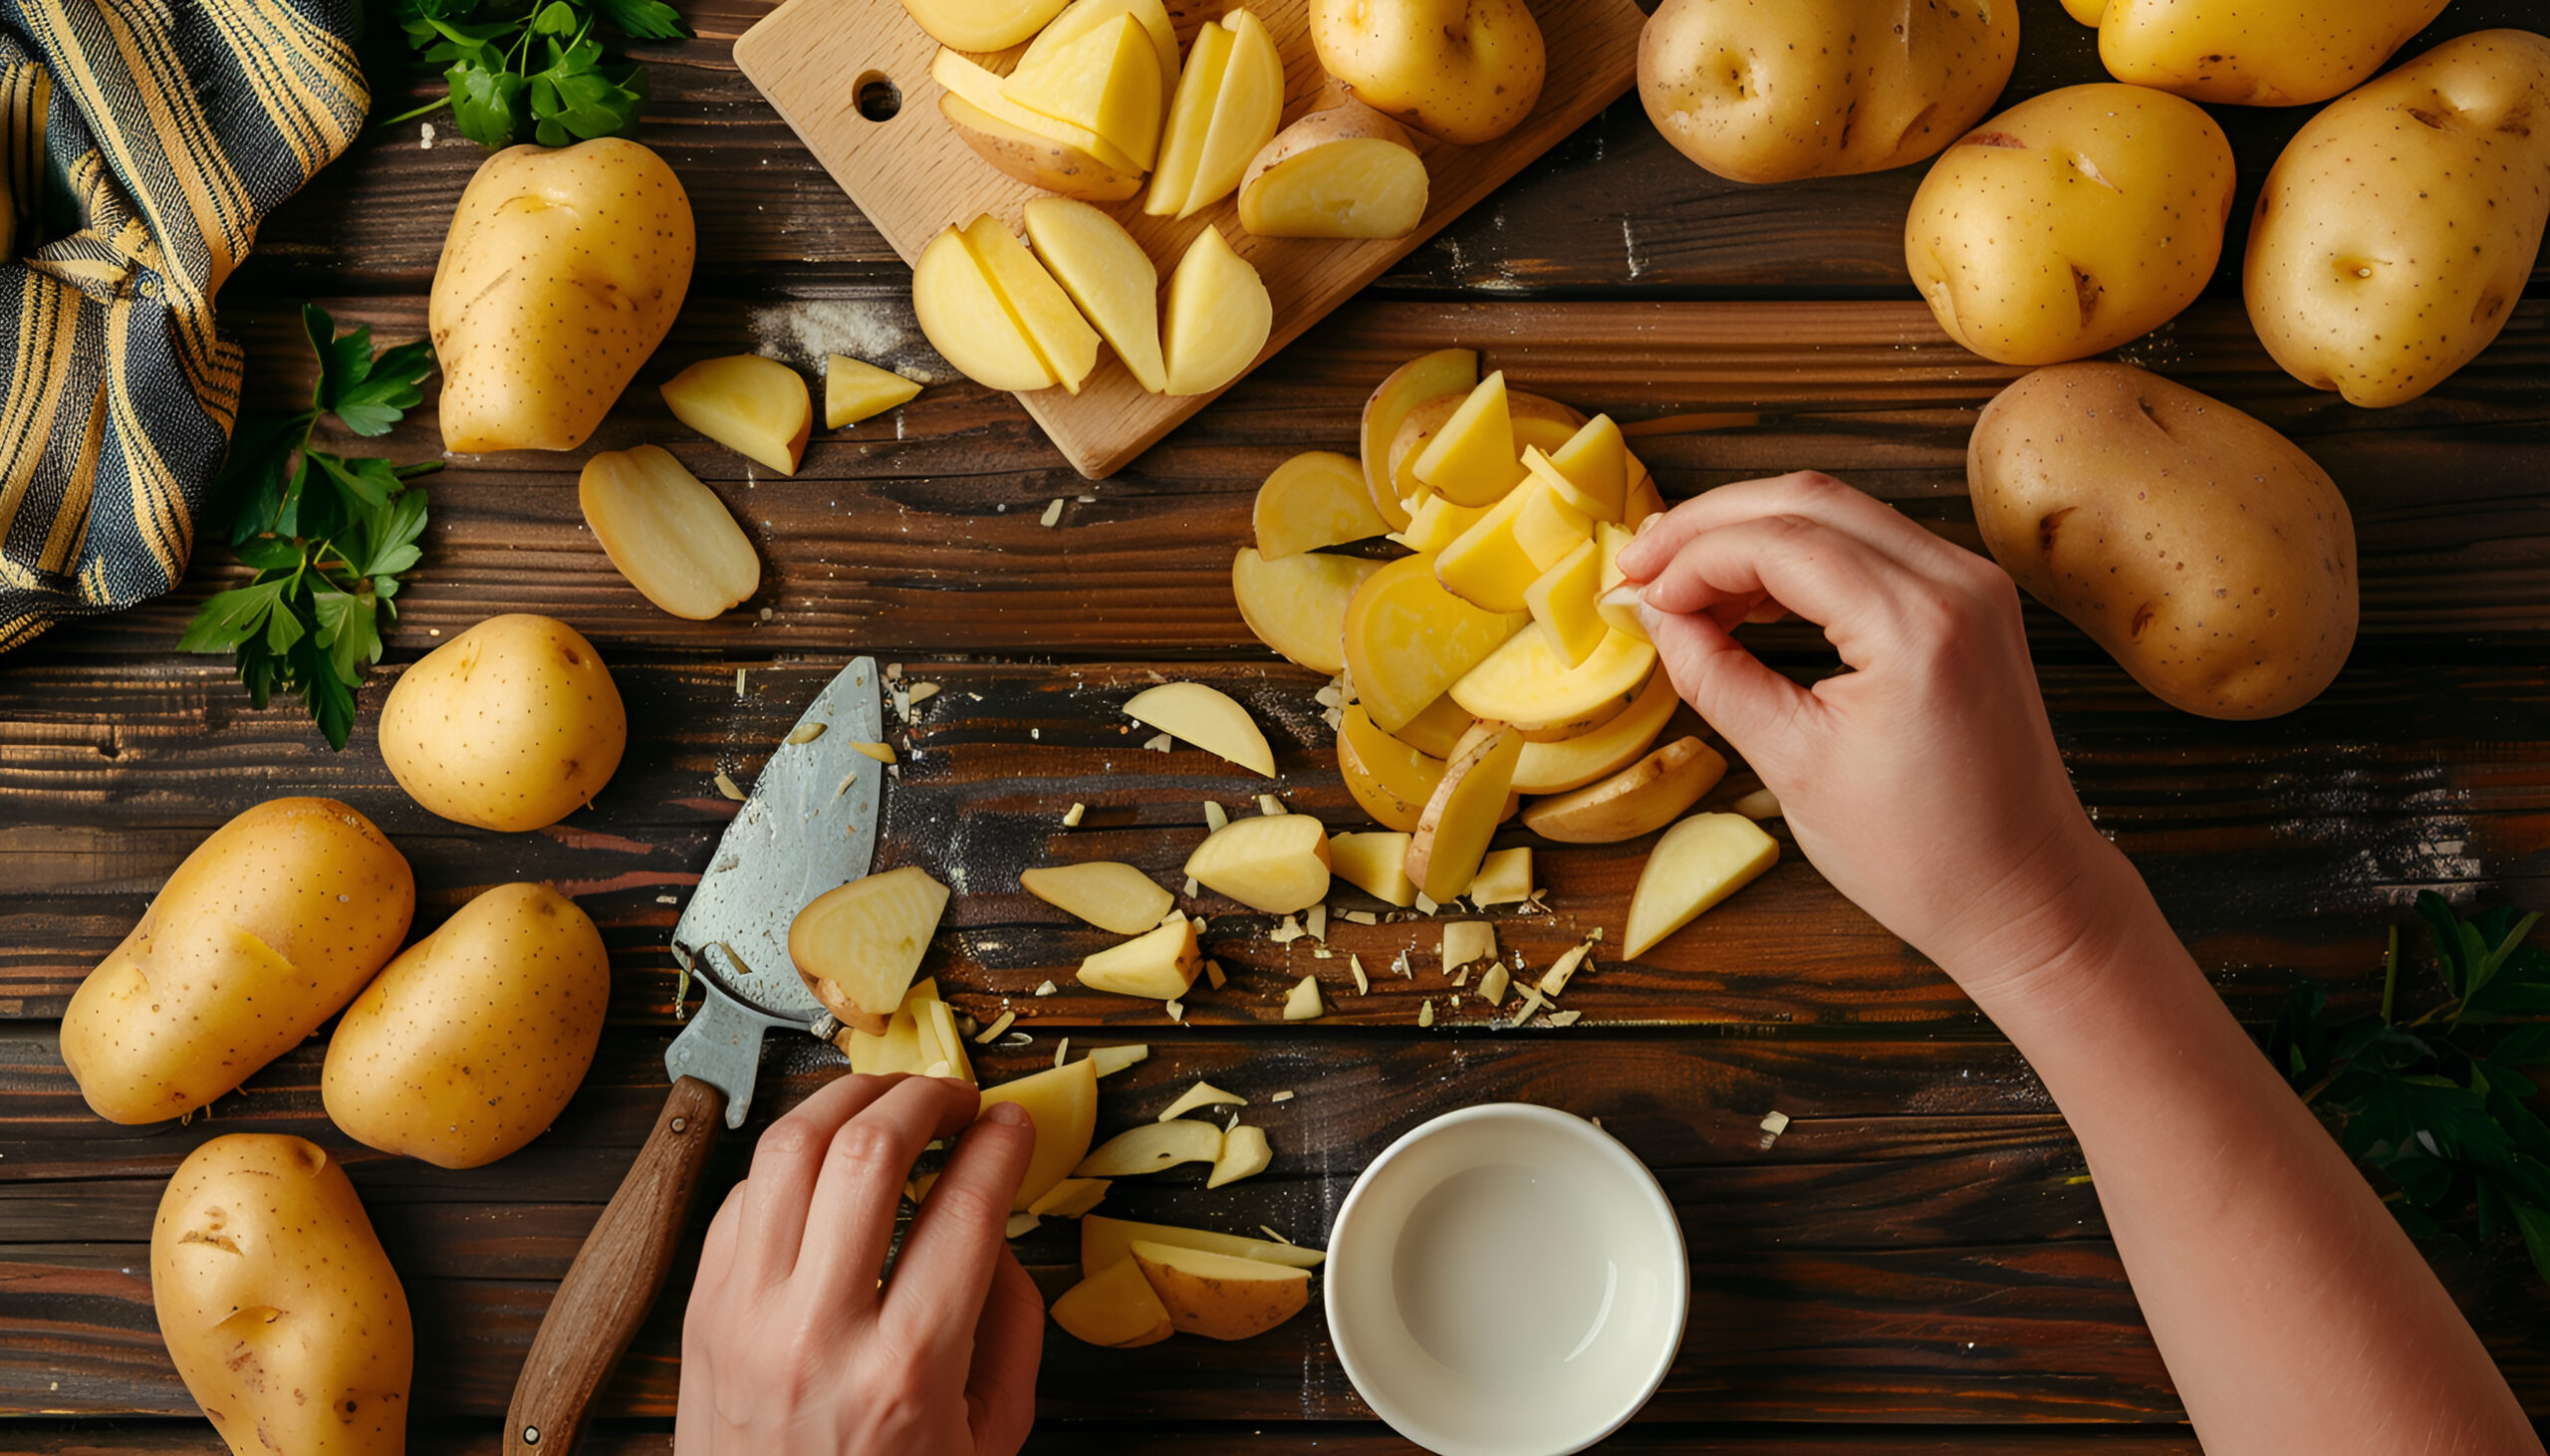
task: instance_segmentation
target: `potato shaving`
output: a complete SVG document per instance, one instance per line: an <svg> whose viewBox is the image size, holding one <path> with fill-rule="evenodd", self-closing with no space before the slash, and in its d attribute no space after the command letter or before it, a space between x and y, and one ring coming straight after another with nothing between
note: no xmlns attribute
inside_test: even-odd
<svg viewBox="0 0 2550 1456"><path fill-rule="evenodd" d="M855 751L881 764L892 766L897 764L897 758L892 746L881 742L855 742L851 745Z"/></svg>
<svg viewBox="0 0 2550 1456"><path fill-rule="evenodd" d="M829 724L821 722L810 722L797 725L783 742L789 745L801 745L810 743L821 737L828 729Z"/></svg>
<svg viewBox="0 0 2550 1456"><path fill-rule="evenodd" d="M1209 833L1217 832L1225 828L1228 822L1228 816L1222 806L1215 802L1205 801L1203 805L1204 817Z"/></svg>
<svg viewBox="0 0 2550 1456"><path fill-rule="evenodd" d="M1060 822L1065 827L1079 827L1083 822L1086 810L1085 804L1076 802L1062 817Z"/></svg>
<svg viewBox="0 0 2550 1456"><path fill-rule="evenodd" d="M1066 503L1063 498L1054 498L1040 517L1039 524L1050 529L1058 524Z"/></svg>
<svg viewBox="0 0 2550 1456"><path fill-rule="evenodd" d="M1036 997L1048 997L1058 994L1059 988L1056 983L1049 979L1040 983L1031 994Z"/></svg>
<svg viewBox="0 0 2550 1456"><path fill-rule="evenodd" d="M1143 743L1145 749L1165 754L1172 752L1172 737L1166 733L1160 733Z"/></svg>
<svg viewBox="0 0 2550 1456"><path fill-rule="evenodd" d="M1255 798L1262 816L1280 816L1288 812L1280 800L1272 794L1260 794Z"/></svg>
<svg viewBox="0 0 2550 1456"><path fill-rule="evenodd" d="M992 1024L973 1036L972 1040L978 1045L989 1045L1002 1037L1016 1021L1016 1013L1012 1011L1004 1011Z"/></svg>
<svg viewBox="0 0 2550 1456"><path fill-rule="evenodd" d="M1350 955L1350 968L1353 980L1359 995L1368 995L1370 990L1369 977L1361 964L1359 956Z"/></svg>
<svg viewBox="0 0 2550 1456"><path fill-rule="evenodd" d="M910 704L916 705L939 693L942 689L940 683L921 681L912 684L908 690L907 699Z"/></svg>
<svg viewBox="0 0 2550 1456"><path fill-rule="evenodd" d="M1415 1024L1421 1028L1431 1027L1434 1023L1433 1001L1429 998L1421 1002Z"/></svg>
<svg viewBox="0 0 2550 1456"><path fill-rule="evenodd" d="M1787 1114L1775 1109L1764 1116L1758 1125L1763 1134L1758 1141L1758 1148L1768 1150L1790 1125L1791 1119Z"/></svg>
<svg viewBox="0 0 2550 1456"><path fill-rule="evenodd" d="M748 797L735 783L727 773L721 771L715 775L714 784L723 797L733 802L744 802Z"/></svg>

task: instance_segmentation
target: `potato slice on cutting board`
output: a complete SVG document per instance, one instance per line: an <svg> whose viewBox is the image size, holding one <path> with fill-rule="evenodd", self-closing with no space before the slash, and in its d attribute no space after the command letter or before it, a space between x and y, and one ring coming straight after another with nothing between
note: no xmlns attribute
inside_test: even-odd
<svg viewBox="0 0 2550 1456"><path fill-rule="evenodd" d="M1412 232L1424 216L1429 190L1426 167L1399 125L1370 109L1351 103L1307 115L1277 133L1252 160L1239 186L1239 215L1243 228L1259 236L1317 238L1399 238Z"/></svg>
<svg viewBox="0 0 2550 1456"><path fill-rule="evenodd" d="M1237 378L1254 363L1271 333L1273 314L1270 297L1256 268L1234 251L1217 226L1205 226L1188 248L1170 277L1163 329L1167 393L1181 395L1213 392Z"/></svg>
<svg viewBox="0 0 2550 1456"><path fill-rule="evenodd" d="M873 1035L885 1032L892 1012L900 1005L932 938L948 897L948 888L916 866L905 866L860 878L819 896L802 909L791 924L788 942L791 959L821 1004L844 1025Z"/></svg>
<svg viewBox="0 0 2550 1456"><path fill-rule="evenodd" d="M1156 393L1166 389L1166 375L1159 331L1156 268L1142 247L1115 219L1099 209L1068 197L1034 198L1023 207L1023 222L1035 254L1146 390Z"/></svg>
<svg viewBox="0 0 2550 1456"><path fill-rule="evenodd" d="M994 285L966 247L961 232L951 225L936 235L915 260L912 297L916 320L932 348L963 375L988 388L1024 392L1052 386L1058 380Z"/></svg>
<svg viewBox="0 0 2550 1456"><path fill-rule="evenodd" d="M1004 50L1033 36L1061 11L1065 0L903 0L904 9L921 29L940 44L965 51L990 52Z"/></svg>
<svg viewBox="0 0 2550 1456"><path fill-rule="evenodd" d="M953 92L942 92L938 104L941 114L963 141L992 166L1015 179L1070 199L1104 202L1124 201L1140 191L1143 179L1139 171L1120 169L1073 143L988 113Z"/></svg>

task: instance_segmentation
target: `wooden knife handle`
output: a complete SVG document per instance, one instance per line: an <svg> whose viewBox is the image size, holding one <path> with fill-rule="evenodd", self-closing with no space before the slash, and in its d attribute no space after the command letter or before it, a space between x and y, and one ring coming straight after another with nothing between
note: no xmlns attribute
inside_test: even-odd
<svg viewBox="0 0 2550 1456"><path fill-rule="evenodd" d="M510 1402L504 1447L509 1456L564 1456L579 1443L595 1398L641 1326L668 1275L703 1169L723 1124L726 1096L706 1082L685 1076L674 1083L665 1107L629 1173L582 1246L542 1321Z"/></svg>

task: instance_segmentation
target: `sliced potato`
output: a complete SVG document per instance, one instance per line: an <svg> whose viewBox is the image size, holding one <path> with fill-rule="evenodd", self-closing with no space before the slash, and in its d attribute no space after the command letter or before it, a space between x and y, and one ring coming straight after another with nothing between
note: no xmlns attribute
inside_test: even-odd
<svg viewBox="0 0 2550 1456"><path fill-rule="evenodd" d="M1109 1269L1131 1258L1133 1244L1138 1241L1196 1250L1305 1270L1318 1267L1325 1259L1324 1251L1271 1240L1098 1216L1084 1218L1081 1228L1081 1262L1084 1276Z"/></svg>
<svg viewBox="0 0 2550 1456"><path fill-rule="evenodd" d="M1221 1187L1264 1171L1271 1163L1271 1145L1264 1130L1256 1125L1243 1123L1225 1132L1221 1153L1209 1174L1206 1185L1208 1189Z"/></svg>
<svg viewBox="0 0 2550 1456"><path fill-rule="evenodd" d="M1237 378L1254 364L1272 331L1271 298L1257 270L1230 247L1217 226L1205 226L1172 271L1165 310L1164 343L1166 393L1181 395L1214 392Z"/></svg>
<svg viewBox="0 0 2550 1456"><path fill-rule="evenodd" d="M1276 772L1273 751L1243 706L1218 690L1201 683L1173 682L1147 689L1124 704L1127 715L1270 779Z"/></svg>
<svg viewBox="0 0 2550 1456"><path fill-rule="evenodd" d="M1182 998L1201 969L1202 962L1194 922L1178 915L1142 936L1085 958L1076 974L1080 984L1093 990L1164 1001Z"/></svg>
<svg viewBox="0 0 2550 1456"><path fill-rule="evenodd" d="M1445 766L1442 760L1423 753L1379 728L1361 704L1348 707L1341 717L1337 740L1338 767L1351 795L1375 820L1392 829L1412 833L1440 782Z"/></svg>
<svg viewBox="0 0 2550 1456"><path fill-rule="evenodd" d="M938 104L941 114L963 141L992 166L1015 179L1068 198L1114 203L1131 197L1142 187L1142 173L1117 168L1074 143L993 115L953 92L942 92Z"/></svg>
<svg viewBox="0 0 2550 1456"><path fill-rule="evenodd" d="M1270 562L1327 546L1346 544L1380 536L1394 529L1376 513L1365 490L1361 466L1354 459L1333 451L1308 451L1288 458L1267 477L1255 497L1252 520L1258 554Z"/></svg>
<svg viewBox="0 0 2550 1456"><path fill-rule="evenodd" d="M1051 273L1035 257L1005 223L987 213L976 216L961 232L962 242L1020 326L1047 368L1069 393L1078 394L1081 384L1096 367L1101 339Z"/></svg>
<svg viewBox="0 0 2550 1456"><path fill-rule="evenodd" d="M1211 1163L1219 1157L1223 1134L1220 1128L1210 1123L1190 1120L1175 1120L1138 1125L1113 1137L1089 1153L1072 1172L1073 1176L1111 1178L1154 1173L1187 1162Z"/></svg>
<svg viewBox="0 0 2550 1456"><path fill-rule="evenodd" d="M601 451L590 457L581 474L579 494L583 517L615 567L650 604L677 617L707 621L758 592L762 565L751 544L721 500L666 451L655 445L639 445L625 451Z"/></svg>
<svg viewBox="0 0 2550 1456"><path fill-rule="evenodd" d="M1143 934L1158 924L1174 903L1174 895L1133 865L1115 861L1091 861L1074 864L1031 868L1020 873L1021 886L1038 898L1097 927L1122 935Z"/></svg>
<svg viewBox="0 0 2550 1456"><path fill-rule="evenodd" d="M1405 724L1392 732L1393 736L1420 752L1436 758L1447 758L1477 721L1446 694L1439 696Z"/></svg>
<svg viewBox="0 0 2550 1456"><path fill-rule="evenodd" d="M1158 1113L1155 1120L1164 1122L1173 1120L1187 1112L1199 1107L1214 1107L1228 1105L1246 1105L1249 1099L1214 1087L1207 1082L1198 1081Z"/></svg>
<svg viewBox="0 0 2550 1456"><path fill-rule="evenodd" d="M1393 485L1404 499L1413 500L1431 493L1431 489L1414 475L1412 466L1435 435L1468 398L1464 394L1419 401L1402 421L1390 446L1387 463ZM1571 406L1538 394L1509 388L1506 392L1507 418L1518 450L1527 445L1547 450L1561 447L1585 421L1585 417ZM1522 473L1518 456L1517 477Z"/></svg>
<svg viewBox="0 0 2550 1456"><path fill-rule="evenodd" d="M1445 592L1434 576L1434 558L1418 554L1392 562L1367 580L1349 607L1345 627L1346 667L1366 711L1385 732L1394 732L1430 707L1457 679L1487 658L1530 621L1527 614L1488 612Z"/></svg>
<svg viewBox="0 0 2550 1456"><path fill-rule="evenodd" d="M1525 465L1539 473L1544 469L1554 480L1566 502L1595 520L1618 523L1625 513L1630 480L1629 457L1620 427L1608 415L1596 415L1556 450L1544 456L1536 447L1526 446Z"/></svg>
<svg viewBox="0 0 2550 1456"><path fill-rule="evenodd" d="M1378 385L1363 408L1360 425L1360 453L1368 496L1377 512L1395 532L1406 530L1410 520L1393 479L1391 449L1406 416L1419 403L1436 397L1465 395L1478 381L1478 356L1475 350L1447 349L1421 356L1397 368Z"/></svg>
<svg viewBox="0 0 2550 1456"><path fill-rule="evenodd" d="M1510 722L1539 742L1571 736L1609 721L1620 713L1647 680L1657 661L1654 645L1614 630L1582 665L1570 667L1545 630L1536 623L1523 628L1451 685L1453 699L1476 718Z"/></svg>
<svg viewBox="0 0 2550 1456"><path fill-rule="evenodd" d="M1727 770L1724 758L1696 737L1684 737L1658 749L1612 777L1564 795L1538 801L1523 811L1522 824L1544 838L1563 843L1614 843L1642 836L1672 822L1716 785Z"/></svg>
<svg viewBox="0 0 2550 1456"><path fill-rule="evenodd" d="M1013 1202L1013 1212L1025 1211L1063 1180L1088 1153L1094 1132L1098 1092L1096 1071L1086 1059L983 1089L980 1101L985 1109L997 1102L1013 1102L1029 1112L1037 1139L1034 1150Z"/></svg>
<svg viewBox="0 0 2550 1456"><path fill-rule="evenodd" d="M1106 1179L1064 1177L1031 1204L1027 1211L1040 1217L1082 1217L1102 1201L1113 1182Z"/></svg>
<svg viewBox="0 0 2550 1456"><path fill-rule="evenodd" d="M1684 820L1667 831L1645 861L1631 904L1624 939L1624 956L1633 960L1771 867L1778 858L1778 845L1752 821L1735 814L1703 814Z"/></svg>
<svg viewBox="0 0 2550 1456"><path fill-rule="evenodd" d="M1272 1329L1299 1313L1307 1304L1309 1275L1305 1270L1179 1246L1137 1240L1132 1247L1132 1258L1158 1296L1176 1332L1225 1340L1246 1339Z"/></svg>
<svg viewBox="0 0 2550 1456"><path fill-rule="evenodd" d="M1245 622L1260 641L1288 659L1316 671L1332 674L1345 670L1344 619L1357 590L1386 565L1381 561L1309 551L1269 562L1254 549L1243 548L1235 555L1232 568L1232 591Z"/></svg>
<svg viewBox="0 0 2550 1456"><path fill-rule="evenodd" d="M948 896L948 888L914 865L863 877L815 898L792 921L788 942L790 958L821 1004L844 1025L873 1035L886 1032L890 1015L900 1005L928 948Z"/></svg>
<svg viewBox="0 0 2550 1456"><path fill-rule="evenodd" d="M1254 157L1239 186L1239 215L1243 228L1260 236L1328 238L1399 238L1412 232L1424 216L1429 193L1426 167L1397 122L1353 102L1305 116L1277 133Z"/></svg>
<svg viewBox="0 0 2550 1456"><path fill-rule="evenodd" d="M1534 860L1532 847L1524 846L1490 852L1483 859L1464 896L1475 906L1483 909L1493 905L1524 902L1531 898L1533 891Z"/></svg>
<svg viewBox="0 0 2550 1456"><path fill-rule="evenodd" d="M802 375L786 364L754 354L699 361L660 384L658 392L677 419L711 439L782 475L795 474L810 435L813 416L810 393Z"/></svg>
<svg viewBox="0 0 2550 1456"><path fill-rule="evenodd" d="M1068 196L1032 199L1023 206L1023 221L1034 253L1147 391L1157 393L1167 388L1159 327L1156 269L1140 244L1108 213Z"/></svg>
<svg viewBox="0 0 2550 1456"><path fill-rule="evenodd" d="M1408 877L1430 898L1441 904L1457 898L1473 880L1504 813L1512 777L1524 743L1520 732L1507 724L1483 720L1451 761L1410 842L1406 863Z"/></svg>
<svg viewBox="0 0 2550 1456"><path fill-rule="evenodd" d="M1487 506L1499 501L1526 476L1514 440L1504 372L1500 369L1487 374L1456 407L1413 458L1408 467L1415 480L1455 503L1468 506Z"/></svg>
<svg viewBox="0 0 2550 1456"><path fill-rule="evenodd" d="M864 420L910 401L923 387L922 382L847 356L828 354L825 374L825 424L827 429L839 429Z"/></svg>
<svg viewBox="0 0 2550 1456"><path fill-rule="evenodd" d="M1327 833L1319 819L1290 813L1233 820L1198 844L1183 866L1185 874L1201 884L1264 913L1285 914L1305 909L1325 898L1331 878Z"/></svg>
<svg viewBox="0 0 2550 1456"><path fill-rule="evenodd" d="M1133 1348L1167 1338L1174 1329L1166 1311L1137 1263L1127 1259L1086 1278L1055 1300L1050 1313L1056 1324L1084 1342L1110 1347Z"/></svg>
<svg viewBox="0 0 2550 1456"><path fill-rule="evenodd" d="M1405 872L1406 849L1412 835L1402 832L1336 834L1330 840L1332 872L1387 903L1402 908L1412 904L1416 888Z"/></svg>
<svg viewBox="0 0 2550 1456"><path fill-rule="evenodd" d="M1544 571L1525 592L1525 606L1568 667L1581 666L1599 648L1611 627L1599 607L1603 560L1596 540L1580 541L1572 551Z"/></svg>

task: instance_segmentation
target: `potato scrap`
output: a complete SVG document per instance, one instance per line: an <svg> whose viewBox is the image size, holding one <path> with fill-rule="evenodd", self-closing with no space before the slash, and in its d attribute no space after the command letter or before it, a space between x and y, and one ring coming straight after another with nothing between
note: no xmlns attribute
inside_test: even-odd
<svg viewBox="0 0 2550 1456"><path fill-rule="evenodd" d="M1157 1114L1155 1120L1162 1122L1171 1121L1186 1112L1200 1107L1231 1105L1244 1106L1248 1104L1248 1098L1216 1088L1204 1081L1199 1081Z"/></svg>
<svg viewBox="0 0 2550 1456"><path fill-rule="evenodd" d="M989 1045L998 1040L1007 1032L1017 1019L1015 1011L1005 1010L991 1025L972 1037L976 1045Z"/></svg>
<svg viewBox="0 0 2550 1456"><path fill-rule="evenodd" d="M895 752L891 745L880 742L854 742L851 746L859 753L881 764L892 766L898 762Z"/></svg>
<svg viewBox="0 0 2550 1456"><path fill-rule="evenodd" d="M1431 1027L1434 1023L1433 1001L1429 998L1421 1002L1415 1023L1421 1028Z"/></svg>
<svg viewBox="0 0 2550 1456"><path fill-rule="evenodd" d="M1305 976L1287 995L1283 1009L1283 1019L1289 1021L1301 1021L1317 1019L1324 1015L1325 1009L1322 1003L1316 977Z"/></svg>
<svg viewBox="0 0 2550 1456"><path fill-rule="evenodd" d="M1562 953L1540 978L1539 987L1542 992L1554 997L1563 993L1574 974L1584 967L1591 950L1591 942L1583 942Z"/></svg>
<svg viewBox="0 0 2550 1456"><path fill-rule="evenodd" d="M1060 823L1065 827L1077 827L1082 825L1086 810L1085 804L1075 802L1062 818Z"/></svg>
<svg viewBox="0 0 2550 1456"><path fill-rule="evenodd" d="M1226 1131L1220 1154L1215 1161L1206 1183L1208 1190L1261 1173L1271 1162L1271 1145L1263 1129L1249 1124L1235 1124Z"/></svg>
<svg viewBox="0 0 2550 1456"><path fill-rule="evenodd" d="M1493 963L1481 977L1478 987L1478 994L1492 1007L1499 1007L1510 984L1510 975L1502 963Z"/></svg>
<svg viewBox="0 0 2550 1456"><path fill-rule="evenodd" d="M1359 995L1368 995L1370 990L1369 977L1360 962L1360 956L1350 955L1350 970Z"/></svg>
<svg viewBox="0 0 2550 1456"><path fill-rule="evenodd" d="M1092 1049L1087 1059L1093 1066L1095 1075L1103 1079L1148 1059L1150 1050L1147 1044L1130 1044L1122 1046Z"/></svg>
<svg viewBox="0 0 2550 1456"><path fill-rule="evenodd" d="M1220 831L1228 824L1228 816L1222 806L1215 802L1205 801L1203 805L1204 817L1209 833Z"/></svg>
<svg viewBox="0 0 2550 1456"><path fill-rule="evenodd" d="M822 722L810 722L797 725L784 741L789 745L801 745L812 742L821 737L828 729L829 724Z"/></svg>
<svg viewBox="0 0 2550 1456"><path fill-rule="evenodd" d="M722 796L731 801L740 802L746 801L748 796L739 788L727 773L721 771L716 774L713 782Z"/></svg>

